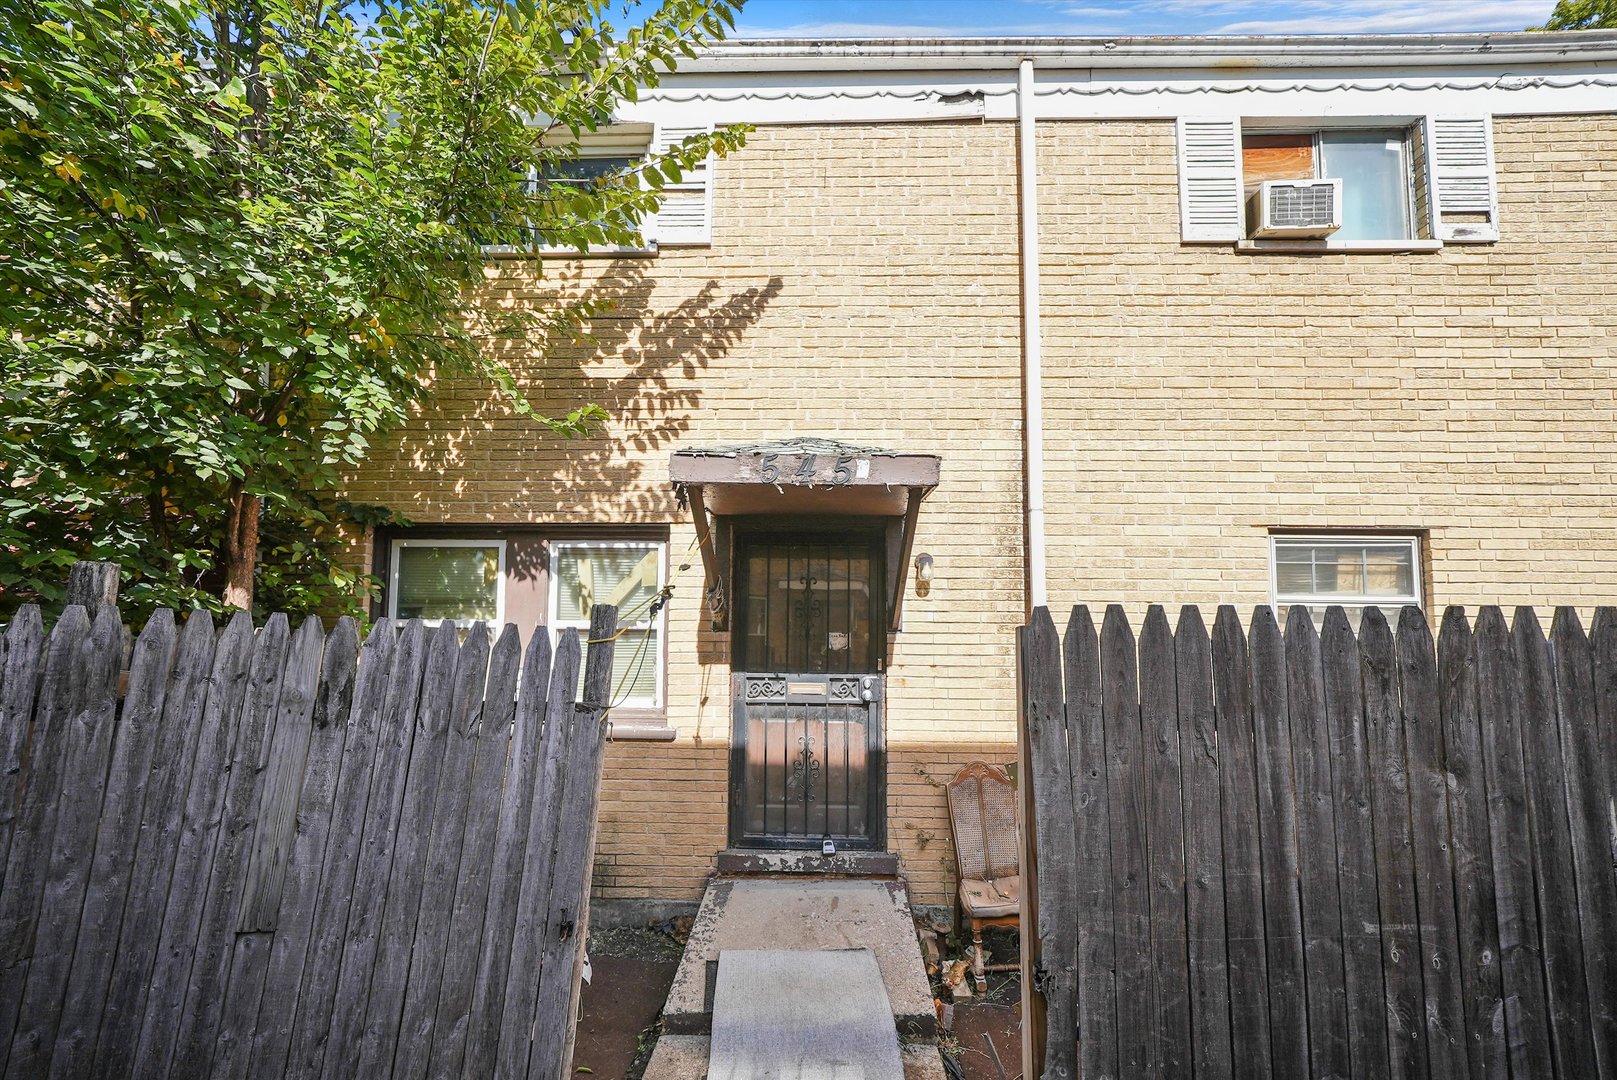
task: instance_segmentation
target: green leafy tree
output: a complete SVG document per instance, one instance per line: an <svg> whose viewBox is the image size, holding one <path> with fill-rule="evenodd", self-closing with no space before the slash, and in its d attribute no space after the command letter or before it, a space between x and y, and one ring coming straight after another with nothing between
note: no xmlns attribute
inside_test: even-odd
<svg viewBox="0 0 1617 1080"><path fill-rule="evenodd" d="M740 145L740 129L703 136L586 183L560 181L582 134L608 123L613 109L729 27L741 0L665 0L638 26L614 27L609 0L433 0L351 8L322 0L5 0L0 29L0 464L0 613L32 597L51 598L74 558L113 559L128 569L124 594L135 614L161 604L251 608L255 601L299 611L356 599L357 577L341 566L338 530L377 513L335 501L337 478L428 394L435 373L469 373L502 388L513 409L566 437L602 415L587 404L564 416L538 417L497 355L519 341L538 351L584 333L601 300L514 311L487 302L486 278L513 268L491 260L484 245L514 246L539 262L539 245L627 244L683 169Z"/></svg>
<svg viewBox="0 0 1617 1080"><path fill-rule="evenodd" d="M1568 31L1617 28L1617 0L1560 0L1544 26L1530 28L1535 30Z"/></svg>

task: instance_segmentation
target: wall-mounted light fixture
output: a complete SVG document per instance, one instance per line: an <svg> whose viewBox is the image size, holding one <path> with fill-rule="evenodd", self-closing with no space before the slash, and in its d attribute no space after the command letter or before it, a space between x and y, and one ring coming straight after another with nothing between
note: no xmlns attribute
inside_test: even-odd
<svg viewBox="0 0 1617 1080"><path fill-rule="evenodd" d="M916 556L914 563L916 574L915 588L917 597L925 597L929 594L934 570L934 559L930 554L922 553Z"/></svg>

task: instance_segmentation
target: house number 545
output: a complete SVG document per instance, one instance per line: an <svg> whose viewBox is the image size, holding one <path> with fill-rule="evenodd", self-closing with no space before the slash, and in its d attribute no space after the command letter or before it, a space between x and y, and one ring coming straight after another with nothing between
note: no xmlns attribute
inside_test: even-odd
<svg viewBox="0 0 1617 1080"><path fill-rule="evenodd" d="M782 461L780 454L764 454L760 462L759 478L762 482L771 484L783 482L798 485L812 485L816 483L827 483L834 486L848 485L853 477L854 458L849 455L840 455L831 460L829 469L823 468L819 455L803 455L796 458L795 467L790 463Z"/></svg>

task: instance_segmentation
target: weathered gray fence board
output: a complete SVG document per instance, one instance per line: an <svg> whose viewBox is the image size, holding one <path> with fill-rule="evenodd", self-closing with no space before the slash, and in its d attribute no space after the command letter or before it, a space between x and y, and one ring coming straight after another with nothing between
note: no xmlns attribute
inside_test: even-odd
<svg viewBox="0 0 1617 1080"><path fill-rule="evenodd" d="M1432 1077L1465 1078L1468 1068L1453 881L1446 775L1434 645L1424 614L1414 605L1400 611L1396 640L1396 657L1405 732L1416 904L1420 916L1419 933L1427 1049Z"/></svg>
<svg viewBox="0 0 1617 1080"><path fill-rule="evenodd" d="M1147 791L1142 747L1135 638L1120 605L1109 605L1103 620L1101 635L1102 718L1104 722L1108 797L1112 839L1111 861L1117 977L1117 1004L1118 1076L1148 1077L1156 1066L1158 1052L1151 972L1151 914L1148 876Z"/></svg>
<svg viewBox="0 0 1617 1080"><path fill-rule="evenodd" d="M1192 1072L1188 959L1186 929L1184 830L1178 698L1173 636L1162 606L1150 606L1139 639L1140 711L1147 793L1148 875L1150 913L1154 1042L1157 1047L1154 1074L1159 1077L1189 1077Z"/></svg>
<svg viewBox="0 0 1617 1080"><path fill-rule="evenodd" d="M1213 668L1220 741L1224 847L1228 969L1230 981L1231 1039L1239 1054L1237 1075L1265 1078L1272 1076L1269 1006L1259 835L1260 831L1249 662L1246 638L1234 607L1226 605L1219 607L1213 630Z"/></svg>
<svg viewBox="0 0 1617 1080"><path fill-rule="evenodd" d="M1276 1077L1302 1076L1307 1074L1309 1053L1303 958L1303 928L1297 888L1298 868L1294 767L1288 715L1283 637L1271 609L1262 606L1253 615L1249 636L1254 742L1257 765L1259 818L1272 1058Z"/></svg>
<svg viewBox="0 0 1617 1080"><path fill-rule="evenodd" d="M1600 1077L1617 1075L1617 952L1617 881L1614 877L1608 812L1612 780L1607 762L1603 761L1595 708L1593 658L1590 644L1572 607L1558 608L1550 631L1555 669L1556 704L1565 759L1568 806L1577 885L1579 918L1593 1045Z"/></svg>
<svg viewBox="0 0 1617 1080"><path fill-rule="evenodd" d="M4 892L4 879L25 776L26 754L45 641L40 609L29 604L18 610L5 631L3 663L0 667L0 736L0 892Z"/></svg>
<svg viewBox="0 0 1617 1080"><path fill-rule="evenodd" d="M115 608L106 606L96 616L92 632L83 647L85 691L67 720L67 745L41 903L19 1021L6 1068L9 1075L38 1077L48 1069L81 922L84 898L89 887L97 825L111 753L123 643L123 627Z"/></svg>
<svg viewBox="0 0 1617 1080"><path fill-rule="evenodd" d="M1076 1044L1077 936L1071 932L1077 921L1075 893L1077 873L1073 818L1068 814L1053 814L1041 822L1036 837L1038 866L1050 868L1047 887L1041 889L1037 916L1041 950L1041 982L1051 1006L1047 1016L1046 1075L1053 1080L1074 1080L1077 1076ZM1061 682L1060 641L1048 611L1043 609L1021 633L1022 680L1031 763L1039 786L1058 805L1071 805L1072 781L1068 760L1065 712Z"/></svg>
<svg viewBox="0 0 1617 1080"><path fill-rule="evenodd" d="M1473 637L1477 660L1477 700L1483 747L1504 1001L1503 1030L1513 1076L1553 1076L1542 970L1538 963L1539 935L1529 840L1528 807L1519 728L1520 690L1515 648L1501 611L1490 606L1479 611Z"/></svg>
<svg viewBox="0 0 1617 1080"><path fill-rule="evenodd" d="M94 834L94 855L51 1065L51 1075L82 1078L91 1071L111 968L119 949L119 936L132 874L159 723L163 714L177 637L172 612L161 610L154 614L137 640L130 663L128 689L113 740L111 759Z"/></svg>
<svg viewBox="0 0 1617 1080"><path fill-rule="evenodd" d="M256 1077L279 1076L285 1070L320 890L322 871L356 683L359 643L357 626L352 618L341 618L324 644L321 675L312 714L301 789L296 801L295 818L267 975L261 1015L255 1031L249 1075Z"/></svg>
<svg viewBox="0 0 1617 1080"><path fill-rule="evenodd" d="M1356 637L1341 606L1328 607L1321 632L1321 653L1328 738L1333 749L1332 776L1335 803L1337 875L1342 913L1344 985L1347 1011L1346 1032L1354 1077L1383 1077L1388 1074L1387 1029L1376 872L1369 751L1363 719L1363 692L1361 666Z"/></svg>
<svg viewBox="0 0 1617 1080"><path fill-rule="evenodd" d="M546 724L547 700L555 665L548 634L536 631L528 645L515 713L510 752L494 851L494 865L523 870L508 874L490 886L483 935L484 942L514 942L511 948L482 948L474 983L472 1008L468 1019L462 1076L491 1076L500 1055L506 992L526 870L531 819L543 760L551 740L561 736ZM570 704L572 682L568 682L567 700Z"/></svg>
<svg viewBox="0 0 1617 1080"><path fill-rule="evenodd" d="M508 626L491 653L487 627L475 626L463 646L454 624L377 625L362 649L354 620L339 620L329 639L315 618L291 634L285 616L272 616L260 632L240 613L217 639L209 616L197 612L177 635L172 612L157 612L133 646L111 604L93 619L71 606L47 636L37 611L22 611L0 641L0 753L9 755L10 847L0 861L0 1075L68 1077L491 1076L507 1032L516 1074L558 1078L569 1072L611 684L615 608L596 607L583 702L574 704L581 645L572 630L561 668L552 671L548 629L538 628L522 671L519 633ZM127 693L119 693L120 661L129 656ZM477 1015L478 998L495 1002L491 1018ZM506 1009L521 1017L513 1029L502 1025Z"/></svg>
<svg viewBox="0 0 1617 1080"><path fill-rule="evenodd" d="M410 965L412 944L421 906L421 893L453 702L449 693L460 649L456 625L445 620L432 634L424 678L425 691L419 701L394 849L360 1049L360 1075L377 1075L391 1068Z"/></svg>
<svg viewBox="0 0 1617 1080"><path fill-rule="evenodd" d="M239 1032L220 1030L236 953L243 948L257 948L258 943L232 933L239 925L239 904L243 893L268 754L274 738L273 725L287 660L290 635L289 621L280 614L272 616L256 637L246 695L235 724L215 846L208 878L207 891L171 1073L184 1077L209 1076L218 1049L229 1059L239 1046Z"/></svg>
<svg viewBox="0 0 1617 1080"><path fill-rule="evenodd" d="M1221 1080L1232 1075L1225 926L1225 905L1219 776L1221 752L1214 711L1211 644L1198 607L1183 607L1174 635L1177 701L1179 712L1185 834L1186 907L1193 1073L1201 1079Z"/></svg>
<svg viewBox="0 0 1617 1080"><path fill-rule="evenodd" d="M240 1078L250 1074L253 1039L271 959L271 951L308 748L325 635L318 619L306 618L291 641L276 690L276 700L265 711L267 725L263 737L250 843L243 851L242 885L232 921L236 934L210 1075L217 1078Z"/></svg>
<svg viewBox="0 0 1617 1080"><path fill-rule="evenodd" d="M138 1049L134 1061L134 1076L159 1077L168 1076L189 989L188 979L198 942L216 843L220 829L235 729L246 693L253 650L253 623L245 611L234 616L217 641L198 741L193 761L151 984L145 1006Z"/></svg>
<svg viewBox="0 0 1617 1080"><path fill-rule="evenodd" d="M349 910L334 1011L330 1023L330 1041L324 1056L322 1074L335 1080L357 1075L363 1030L368 1012L370 986L382 929L386 892L399 837L398 823L405 795L411 746L416 732L416 715L426 657L426 629L419 619L405 625L393 659L393 669L378 735L376 756L363 820L346 824L363 832L352 893L354 901Z"/></svg>
<svg viewBox="0 0 1617 1080"><path fill-rule="evenodd" d="M161 721L156 727L138 834L134 846L130 882L120 938L108 984L92 1073L100 1078L123 1077L131 1073L159 944L178 847L183 836L187 793L209 693L209 678L214 662L215 630L210 614L193 611L181 632Z"/></svg>
<svg viewBox="0 0 1617 1080"><path fill-rule="evenodd" d="M1462 609L1451 607L1445 611L1437 646L1439 698L1442 715L1456 914L1456 932L1460 956L1459 971L1463 987L1469 1073L1475 1080L1502 1080L1509 1075L1504 1038L1504 1016L1485 782L1476 699L1476 664L1470 628Z"/></svg>
<svg viewBox="0 0 1617 1080"><path fill-rule="evenodd" d="M473 767L477 749L477 727L489 665L489 639L487 627L480 622L471 629L457 656L453 677L443 687L449 708L445 746L436 794L421 889L423 897L453 897L466 826L469 801L475 782ZM396 1078L422 1075L429 1063L437 998L441 988L453 903L420 904L420 916L415 926L401 1016L390 1065Z"/></svg>
<svg viewBox="0 0 1617 1080"><path fill-rule="evenodd" d="M321 1075L326 1052L331 1020L336 1007L339 977L350 913L357 898L361 906L373 904L374 895L356 895L355 887L375 761L400 642L394 623L382 619L373 626L360 653L350 714L345 725L343 754L333 798L328 837L320 872L320 892L311 921L310 936L288 1055L286 1076L307 1078ZM409 665L398 669L407 676Z"/></svg>
<svg viewBox="0 0 1617 1080"><path fill-rule="evenodd" d="M1521 680L1521 730L1530 814L1534 876L1541 916L1540 927L1552 1043L1558 1068L1573 1075L1594 1076L1596 1068L1579 925L1579 913L1565 780L1567 767L1562 752L1550 649L1532 607L1518 607L1515 614L1513 629Z"/></svg>
<svg viewBox="0 0 1617 1080"><path fill-rule="evenodd" d="M595 827L594 803L603 772L606 728L604 717L613 694L611 651L591 647L583 675L582 690L573 718L574 734L567 759L564 794L558 809L557 824L542 835L549 837L588 835L587 844L564 845L551 841L555 850L549 896L545 904L545 932L539 943L539 982L532 1021L533 1040L526 1075L534 1079L565 1075L573 1052L584 945L587 937L591 868ZM588 636L591 643L612 642L617 630L617 608L606 605L593 606Z"/></svg>
<svg viewBox="0 0 1617 1080"><path fill-rule="evenodd" d="M1115 1076L1117 1071L1116 986L1113 975L1116 952L1113 924L1110 822L1102 706L1099 641L1088 608L1079 605L1071 613L1063 646L1064 677L1067 699L1067 723L1076 849L1079 853L1074 891L1077 916L1079 1076Z"/></svg>
<svg viewBox="0 0 1617 1080"><path fill-rule="evenodd" d="M1335 754L1328 725L1320 642L1310 613L1304 607L1291 607L1286 620L1284 680L1296 778L1298 881L1304 951L1308 1046L1310 1076L1351 1076L1351 1063L1347 1033L1347 1005L1338 868L1339 862L1332 764Z"/></svg>
<svg viewBox="0 0 1617 1080"><path fill-rule="evenodd" d="M555 849L549 838L559 818L578 708L576 704L581 652L579 633L571 628L560 635L553 660L545 716L545 729L532 804L521 880L519 911L538 909L548 902L555 865ZM540 964L546 926L545 920L519 916L513 933L498 1041L497 1076L526 1076L532 1043L534 1009L542 974Z"/></svg>
<svg viewBox="0 0 1617 1080"><path fill-rule="evenodd" d="M28 775L14 829L0 901L0 1060L9 1056L13 1033L16 1029L35 939L35 929L45 888L58 800L69 743L70 718L89 690L84 647L91 627L83 607L71 606L66 609L47 639L41 680L27 760Z"/></svg>
<svg viewBox="0 0 1617 1080"><path fill-rule="evenodd" d="M1419 918L1413 880L1415 869L1411 831L1407 757L1395 659L1395 643L1390 629L1379 608L1364 611L1359 636L1373 821L1388 1034L1390 1075L1396 1080L1429 1075L1421 991L1422 968L1418 930Z"/></svg>
<svg viewBox="0 0 1617 1080"><path fill-rule="evenodd" d="M516 784L507 775L507 756L531 765L537 730L525 732L525 742L513 742L511 733L516 707L516 688L521 655L521 638L513 625L506 626L492 652L485 699L478 722L477 745L459 872L456 880L447 951L432 1033L431 1053L419 1069L413 1061L395 1063L409 1075L448 1077L457 1075L464 1053L487 908L503 796L515 797ZM531 654L530 675L536 670L547 680L549 672L548 630L535 633L535 652Z"/></svg>

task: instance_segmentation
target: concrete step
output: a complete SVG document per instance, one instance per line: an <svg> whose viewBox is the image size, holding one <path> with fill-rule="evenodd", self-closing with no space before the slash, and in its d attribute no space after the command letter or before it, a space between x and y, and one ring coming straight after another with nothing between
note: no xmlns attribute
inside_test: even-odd
<svg viewBox="0 0 1617 1080"><path fill-rule="evenodd" d="M826 878L896 878L898 874L898 859L896 853L850 850L827 856L817 851L756 850L752 849L724 849L717 854L717 870L722 877L778 875L807 875Z"/></svg>
<svg viewBox="0 0 1617 1080"><path fill-rule="evenodd" d="M889 1001L872 951L866 948L831 950L721 950L713 1007L709 1070L710 1080L839 1080L856 1076L864 1080L904 1080L898 1039Z"/></svg>
<svg viewBox="0 0 1617 1080"><path fill-rule="evenodd" d="M659 1039L644 1075L644 1080L706 1080L710 1041L706 1035L664 1035ZM937 1046L929 1043L912 1043L901 1046L904 1080L948 1080Z"/></svg>
<svg viewBox="0 0 1617 1080"><path fill-rule="evenodd" d="M899 1039L905 1042L936 1042L936 1019L905 888L901 881L721 878L709 883L664 1009L664 1031L671 1035L706 1035L712 1031L712 1006L720 955L723 950L785 950L808 951L868 948L873 954L891 1007Z"/></svg>

